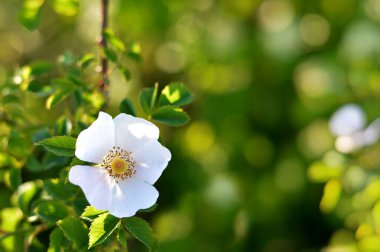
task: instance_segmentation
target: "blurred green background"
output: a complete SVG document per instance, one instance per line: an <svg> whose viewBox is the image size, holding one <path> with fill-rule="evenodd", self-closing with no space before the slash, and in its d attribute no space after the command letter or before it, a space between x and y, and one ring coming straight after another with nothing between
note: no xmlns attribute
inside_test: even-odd
<svg viewBox="0 0 380 252"><path fill-rule="evenodd" d="M116 116L119 102L126 96L137 102L140 88L158 82L163 85L173 81L182 81L194 94L195 102L186 109L192 118L191 123L179 129L161 128L162 142L172 151L173 159L156 185L160 193L158 209L148 217L159 239L159 251L257 251L270 252L311 251L380 251L380 165L379 144L374 144L348 154L337 151L334 146L335 137L328 128L329 117L341 106L348 103L360 104L370 123L380 115L380 0L191 0L110 0L110 26L120 38L129 43L138 42L141 50L141 63L128 62L132 72L132 81L125 81L119 72L111 74L111 104L108 112ZM39 29L32 32L21 26L17 18L21 8L21 1L3 0L0 4L0 83L4 81L9 70L37 60L59 60L66 51L78 56L90 51L97 52L96 39L100 30L100 1L81 0L78 7L68 5L62 9L54 9L54 5L43 8ZM44 100L26 93L25 108L30 112L32 121L44 124L52 124L64 109L59 107L49 111L44 108ZM1 185L2 208L7 207L11 189ZM141 246L132 242L130 251L144 251ZM3 211L2 224L8 218Z"/></svg>

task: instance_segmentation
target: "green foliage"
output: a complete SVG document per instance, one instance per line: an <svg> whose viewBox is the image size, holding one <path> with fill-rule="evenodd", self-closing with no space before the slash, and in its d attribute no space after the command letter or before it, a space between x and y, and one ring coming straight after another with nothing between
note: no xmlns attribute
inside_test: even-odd
<svg viewBox="0 0 380 252"><path fill-rule="evenodd" d="M146 88L141 91L140 94L139 98L140 104L144 111L147 115L151 115L153 109L156 101L158 89L158 85L156 84L154 88Z"/></svg>
<svg viewBox="0 0 380 252"><path fill-rule="evenodd" d="M50 237L50 244L48 250L48 252L62 252L68 245L68 241L65 237L63 233L60 228L56 228L51 232Z"/></svg>
<svg viewBox="0 0 380 252"><path fill-rule="evenodd" d="M34 210L37 215L42 219L48 222L50 222L54 223L63 218L67 217L69 213L66 207L66 205L59 201L41 201Z"/></svg>
<svg viewBox="0 0 380 252"><path fill-rule="evenodd" d="M132 101L127 98L124 98L120 104L119 111L123 113L129 114L133 116L136 116L136 111L134 106L132 102Z"/></svg>
<svg viewBox="0 0 380 252"><path fill-rule="evenodd" d="M149 251L153 251L155 249L156 245L156 239L151 228L148 223L140 218L136 217L131 217L123 220L124 227L137 239L145 245L149 250Z"/></svg>
<svg viewBox="0 0 380 252"><path fill-rule="evenodd" d="M105 211L96 209L92 206L87 206L84 211L81 215L80 217L83 219L87 220L92 221L96 218L101 214L105 213Z"/></svg>
<svg viewBox="0 0 380 252"><path fill-rule="evenodd" d="M75 147L76 139L72 137L66 136L55 136L57 137L53 137L46 139L45 139L37 143L37 145L41 145L42 146L47 150L55 155L59 156L72 157L75 155Z"/></svg>
<svg viewBox="0 0 380 252"><path fill-rule="evenodd" d="M24 0L23 2L23 6L21 10L20 15L19 17L21 22L27 29L32 30L36 29L38 26L40 22L40 20L41 8L45 1L43 0Z"/></svg>
<svg viewBox="0 0 380 252"><path fill-rule="evenodd" d="M153 120L172 126L180 126L186 124L190 119L186 112L185 112L180 108L172 106L163 106L154 111L152 115Z"/></svg>
<svg viewBox="0 0 380 252"><path fill-rule="evenodd" d="M172 83L166 86L165 86L161 93L159 100L159 106L169 105L178 106L183 106L191 103L193 100L192 94L190 92L182 83Z"/></svg>
<svg viewBox="0 0 380 252"><path fill-rule="evenodd" d="M119 224L119 219L113 216L108 213L102 213L96 218L95 218L91 224L90 228L89 237L89 248L96 246L102 243L118 228Z"/></svg>
<svg viewBox="0 0 380 252"><path fill-rule="evenodd" d="M78 218L74 217L68 217L64 219L57 222L58 227L61 229L66 238L73 242L78 249L83 249L87 247L88 243L88 229L86 225Z"/></svg>

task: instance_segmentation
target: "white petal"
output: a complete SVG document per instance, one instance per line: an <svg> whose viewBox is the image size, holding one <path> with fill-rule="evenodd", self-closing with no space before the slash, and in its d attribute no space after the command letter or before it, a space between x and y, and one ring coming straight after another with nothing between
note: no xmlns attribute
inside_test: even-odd
<svg viewBox="0 0 380 252"><path fill-rule="evenodd" d="M352 104L347 104L336 111L331 118L329 123L330 129L336 136L348 136L358 131L363 129L366 122L366 118L364 113L362 109L358 105Z"/></svg>
<svg viewBox="0 0 380 252"><path fill-rule="evenodd" d="M111 116L103 112L100 112L98 117L89 127L89 128L81 132L77 138L75 155L80 159L89 162L100 163L109 150L114 146L114 126L113 121Z"/></svg>
<svg viewBox="0 0 380 252"><path fill-rule="evenodd" d="M72 167L69 173L69 181L73 184L80 186L84 193L89 203L99 210L106 210L110 207L112 199L112 191L115 183L114 179L110 177L105 169L97 167L77 165L77 166Z"/></svg>
<svg viewBox="0 0 380 252"><path fill-rule="evenodd" d="M115 187L113 192L111 208L109 210L110 214L120 218L134 216L139 209L145 209L150 207L156 202L159 195L158 191L151 185L147 183L136 178L129 178L131 179L122 180L117 183Z"/></svg>
<svg viewBox="0 0 380 252"><path fill-rule="evenodd" d="M153 141L142 147L136 152L132 152L133 159L136 163L135 170L136 168L136 174L135 176L151 184L155 183L161 175L163 171L166 167L171 158L171 154L169 150L163 146L157 141Z"/></svg>
<svg viewBox="0 0 380 252"><path fill-rule="evenodd" d="M148 142L153 140L157 140L159 136L159 129L153 124L141 118L134 117L130 115L124 114L123 113L114 118L115 130L115 145L129 151L132 151L137 149Z"/></svg>

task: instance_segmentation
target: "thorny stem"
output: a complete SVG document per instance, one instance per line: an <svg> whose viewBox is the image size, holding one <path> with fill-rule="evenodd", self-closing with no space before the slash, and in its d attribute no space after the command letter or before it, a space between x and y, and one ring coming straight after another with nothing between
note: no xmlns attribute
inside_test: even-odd
<svg viewBox="0 0 380 252"><path fill-rule="evenodd" d="M105 35L104 37L104 32L105 32L108 26L108 5L110 0L101 0L101 31L100 38L98 42L99 45L101 50L100 55L101 73L100 71L101 79L99 85L99 86L103 93L103 94L107 104L108 101L108 88L109 84L108 73L108 61L104 52L107 48L107 41Z"/></svg>

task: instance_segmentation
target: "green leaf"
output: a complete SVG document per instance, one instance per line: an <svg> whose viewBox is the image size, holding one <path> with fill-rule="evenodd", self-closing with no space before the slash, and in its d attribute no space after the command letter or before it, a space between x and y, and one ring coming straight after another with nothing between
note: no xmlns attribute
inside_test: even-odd
<svg viewBox="0 0 380 252"><path fill-rule="evenodd" d="M40 163L34 155L30 155L32 156L29 156L26 162L26 167L29 171L34 172L40 172L44 170L44 166Z"/></svg>
<svg viewBox="0 0 380 252"><path fill-rule="evenodd" d="M45 103L46 109L50 110L52 108L56 106L65 100L70 94L74 92L75 91L71 88L64 88L60 90L49 96Z"/></svg>
<svg viewBox="0 0 380 252"><path fill-rule="evenodd" d="M154 205L148 208L144 209L141 209L137 211L140 213L147 213L152 212L157 208L158 204L159 203L155 203Z"/></svg>
<svg viewBox="0 0 380 252"><path fill-rule="evenodd" d="M24 214L29 215L29 208L31 201L36 194L40 190L35 182L27 182L19 186L19 187L17 191L18 199L17 197L17 202L20 208L23 212Z"/></svg>
<svg viewBox="0 0 380 252"><path fill-rule="evenodd" d="M4 175L4 181L7 186L13 190L16 190L19 185L20 185L22 181L21 174L21 169L19 168L13 167L7 171Z"/></svg>
<svg viewBox="0 0 380 252"><path fill-rule="evenodd" d="M89 237L89 248L96 246L104 242L114 231L118 226L119 224L120 219L117 218L113 216L108 213L103 213L93 221L90 228Z"/></svg>
<svg viewBox="0 0 380 252"><path fill-rule="evenodd" d="M152 230L148 223L142 219L137 217L130 217L123 220L124 225L127 230L138 240L144 244L149 250L149 251L153 251L156 245L156 240Z"/></svg>
<svg viewBox="0 0 380 252"><path fill-rule="evenodd" d="M71 17L69 16L74 16L78 13L79 5L79 0L53 0L53 8L55 12L61 15Z"/></svg>
<svg viewBox="0 0 380 252"><path fill-rule="evenodd" d="M90 53L83 55L78 61L77 65L83 69L85 69L95 60L95 56L91 53Z"/></svg>
<svg viewBox="0 0 380 252"><path fill-rule="evenodd" d="M1 100L2 104L3 104L16 103L20 101L19 97L15 95L11 94L10 94L3 96Z"/></svg>
<svg viewBox="0 0 380 252"><path fill-rule="evenodd" d="M59 201L44 201L39 204L34 210L37 215L42 219L48 222L52 222L55 223L55 222L68 216L68 211L66 207L66 205Z"/></svg>
<svg viewBox="0 0 380 252"><path fill-rule="evenodd" d="M109 29L107 29L104 33L103 31L103 35L109 44L119 51L124 52L125 50L125 46L123 42L118 38L117 37L113 31Z"/></svg>
<svg viewBox="0 0 380 252"><path fill-rule="evenodd" d="M123 74L127 81L131 80L131 74L130 70L126 68L123 68L119 70L123 73Z"/></svg>
<svg viewBox="0 0 380 252"><path fill-rule="evenodd" d="M181 83L172 83L168 85L161 91L161 94L159 100L159 106L168 105L182 106L190 103L193 101L193 97L190 91Z"/></svg>
<svg viewBox="0 0 380 252"><path fill-rule="evenodd" d="M153 120L157 121L158 122L172 126L180 126L186 124L190 119L186 112L185 112L181 109L177 107L171 106L163 106L154 111L153 115L152 116Z"/></svg>
<svg viewBox="0 0 380 252"><path fill-rule="evenodd" d="M76 190L77 188L73 186L71 188L70 184L66 184L58 179L54 178L56 179L48 179L43 181L43 185L46 192L55 199L64 200L68 199L73 196L74 189Z"/></svg>
<svg viewBox="0 0 380 252"><path fill-rule="evenodd" d="M72 157L75 156L75 151L76 139L72 137L68 136L57 136L49 138L48 138L41 141L36 144L36 145L40 145L50 152L58 156Z"/></svg>
<svg viewBox="0 0 380 252"><path fill-rule="evenodd" d="M39 26L41 8L44 2L44 0L24 0L23 3L19 18L22 25L26 27L27 29L32 30L36 29Z"/></svg>
<svg viewBox="0 0 380 252"><path fill-rule="evenodd" d="M56 228L51 232L50 237L50 242L48 250L48 252L63 252L65 247L67 247L68 243L68 241L65 237L63 233L59 228Z"/></svg>
<svg viewBox="0 0 380 252"><path fill-rule="evenodd" d="M121 113L124 113L129 114L133 116L136 116L136 111L134 106L132 102L132 101L127 98L124 98L120 104L120 105L119 109Z"/></svg>
<svg viewBox="0 0 380 252"><path fill-rule="evenodd" d="M57 222L58 227L62 230L65 236L66 237L73 242L78 249L82 249L86 247L88 243L88 229L84 222L79 219L80 218L74 217L68 217L65 219L61 220Z"/></svg>
<svg viewBox="0 0 380 252"><path fill-rule="evenodd" d="M156 102L158 90L158 84L155 84L155 87L149 88L145 88L140 92L139 101L140 99L140 104L144 111L147 115L150 115L153 109Z"/></svg>
<svg viewBox="0 0 380 252"><path fill-rule="evenodd" d="M119 232L118 233L117 238L121 245L125 248L127 248L127 233L125 229L126 228L119 228Z"/></svg>
<svg viewBox="0 0 380 252"><path fill-rule="evenodd" d="M81 215L80 217L83 219L87 220L92 221L96 218L101 214L107 212L104 210L99 210L92 206L87 206L84 211Z"/></svg>
<svg viewBox="0 0 380 252"><path fill-rule="evenodd" d="M104 48L104 51L106 58L114 62L116 62L118 59L117 53L113 50L109 48Z"/></svg>

